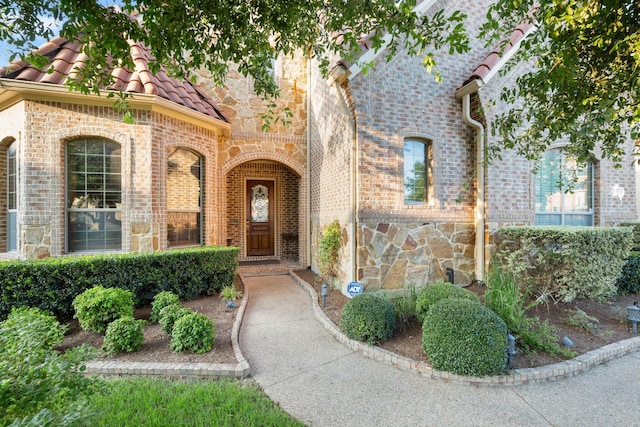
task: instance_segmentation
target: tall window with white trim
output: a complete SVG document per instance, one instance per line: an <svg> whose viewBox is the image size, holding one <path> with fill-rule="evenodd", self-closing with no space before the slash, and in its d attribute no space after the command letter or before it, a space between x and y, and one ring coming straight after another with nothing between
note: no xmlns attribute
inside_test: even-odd
<svg viewBox="0 0 640 427"><path fill-rule="evenodd" d="M196 246L202 243L202 186L203 158L191 150L179 148L169 155L167 162L167 238L169 247L186 246Z"/></svg>
<svg viewBox="0 0 640 427"><path fill-rule="evenodd" d="M592 226L594 221L593 163L580 164L559 150L551 150L546 152L540 162L539 168L536 174L535 187L535 225L543 225Z"/></svg>
<svg viewBox="0 0 640 427"><path fill-rule="evenodd" d="M431 143L422 140L414 139L407 139L404 143L404 201L405 205L419 205L426 204L433 198L432 175L432 150Z"/></svg>
<svg viewBox="0 0 640 427"><path fill-rule="evenodd" d="M7 203L7 250L11 252L17 251L17 238L18 234L17 219L17 146L17 142L13 142L7 150L7 187L6 191Z"/></svg>
<svg viewBox="0 0 640 427"><path fill-rule="evenodd" d="M67 142L66 148L67 195L66 206L66 232L68 252L93 252L122 250L122 229L121 216L122 196L121 147L118 143L102 138L82 138Z"/></svg>

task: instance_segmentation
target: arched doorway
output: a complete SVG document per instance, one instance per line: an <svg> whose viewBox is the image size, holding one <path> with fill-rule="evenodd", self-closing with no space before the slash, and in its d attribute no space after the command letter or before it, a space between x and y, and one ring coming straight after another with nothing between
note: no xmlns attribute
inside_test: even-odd
<svg viewBox="0 0 640 427"><path fill-rule="evenodd" d="M299 261L300 239L299 204L300 176L284 164L268 160L255 160L243 163L230 170L226 176L226 198L227 214L226 218L227 244L240 247L240 260L264 260L268 259L289 260Z"/></svg>

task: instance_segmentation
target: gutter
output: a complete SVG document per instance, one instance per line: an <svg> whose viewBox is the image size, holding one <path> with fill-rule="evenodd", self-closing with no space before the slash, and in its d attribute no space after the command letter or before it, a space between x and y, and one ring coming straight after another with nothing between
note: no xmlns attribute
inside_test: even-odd
<svg viewBox="0 0 640 427"><path fill-rule="evenodd" d="M387 34L382 38L382 45L376 49L369 49L352 65L348 68L349 74L349 81L361 73L366 67L366 65L370 63L380 56L388 46L392 39L391 35ZM417 0L414 9L418 16L422 16L426 15L430 8L435 4L437 0Z"/></svg>
<svg viewBox="0 0 640 427"><path fill-rule="evenodd" d="M485 259L485 225L486 221L485 208L486 203L485 198L485 176L484 157L486 132L483 125L471 117L470 107L472 94L477 92L484 86L484 82L480 79L475 79L455 92L455 97L462 100L462 116L465 123L475 129L476 148L476 171L477 187L475 217L475 266L476 280L482 283L484 279Z"/></svg>
<svg viewBox="0 0 640 427"><path fill-rule="evenodd" d="M113 91L100 90L100 95L93 94L85 94L71 91L66 86L37 82L29 82L0 78L0 109L6 108L25 99L41 101L65 102L110 107L114 106L114 99L108 97ZM222 120L215 118L155 95L134 93L127 99L131 109L149 110L171 116L187 122L219 131L224 137L229 137L231 133L231 124Z"/></svg>

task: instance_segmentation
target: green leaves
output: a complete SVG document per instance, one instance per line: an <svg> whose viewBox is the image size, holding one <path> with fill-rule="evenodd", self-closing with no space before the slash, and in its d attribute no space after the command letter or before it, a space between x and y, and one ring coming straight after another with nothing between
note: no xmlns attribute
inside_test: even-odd
<svg viewBox="0 0 640 427"><path fill-rule="evenodd" d="M175 322L172 333L171 348L176 352L187 350L200 354L210 351L213 346L215 338L215 324L206 316L200 313L191 313L182 317Z"/></svg>
<svg viewBox="0 0 640 427"><path fill-rule="evenodd" d="M35 417L33 422L19 425L71 425L64 420L87 418L89 409L83 403L85 398L95 391L95 381L82 375L84 362L94 357L94 350L86 346L76 347L61 354L53 347L62 342L65 329L53 316L36 308L21 308L12 311L6 321L0 323L0 400L0 425L7 425L14 420ZM48 420L48 424L38 422L43 416Z"/></svg>
<svg viewBox="0 0 640 427"><path fill-rule="evenodd" d="M342 245L342 233L338 220L334 220L326 226L322 234L322 237L319 243L319 251L317 256L317 260L320 273L327 276L331 275L338 258L338 254L339 250Z"/></svg>
<svg viewBox="0 0 640 427"><path fill-rule="evenodd" d="M105 288L101 286L97 286L83 292L73 300L73 306L80 324L83 329L97 333L104 333L111 322L122 317L133 317L133 311L134 305L132 292L117 288Z"/></svg>
<svg viewBox="0 0 640 427"><path fill-rule="evenodd" d="M414 55L448 45L450 53L467 51L468 39L462 23L465 15L458 10L446 16L441 10L430 16L420 17L414 9L416 2L387 0L373 2L366 0L293 0L285 2L274 0L252 2L233 0L194 0L159 2L128 0L120 2L123 13L97 2L19 0L15 2L3 2L0 17L0 40L6 40L23 54L37 47L32 42L38 37L52 38L56 25L46 24L51 20L62 23L61 36L81 42L88 61L77 71L77 80L69 82L71 88L82 93L98 93L99 89L113 87L113 78L108 72L109 64L134 69L133 61L129 57L129 41L140 42L151 49L153 57L150 68L156 71L162 63L173 76L190 78L193 72L205 68L218 85L225 81L229 63L236 63L241 74L252 77L256 94L273 99L278 96L279 88L268 71L272 60L280 55L302 54L317 60L325 74L337 56L353 63L361 56L363 39L373 51L385 47L390 58L401 48Z"/></svg>
<svg viewBox="0 0 640 427"><path fill-rule="evenodd" d="M591 0L584 2L555 0L533 1L501 0L490 7L487 23L483 25L481 33L489 45L509 36L511 31L521 22L535 22L537 28L523 44L508 69L512 69L516 64L529 61L532 67L517 78L515 88L506 88L501 98L513 107L494 121L492 132L502 138L500 145L506 148L513 148L528 159L537 159L553 142L568 142L566 149L582 163L592 157L598 146L603 157L620 165L624 158L626 142L638 133L638 90L640 86L640 9L631 6L623 0Z"/></svg>

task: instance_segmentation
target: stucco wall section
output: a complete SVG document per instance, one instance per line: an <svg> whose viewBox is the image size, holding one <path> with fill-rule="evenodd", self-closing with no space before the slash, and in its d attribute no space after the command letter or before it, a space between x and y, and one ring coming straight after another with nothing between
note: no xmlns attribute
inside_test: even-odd
<svg viewBox="0 0 640 427"><path fill-rule="evenodd" d="M24 126L25 102L20 102L0 112L0 123L2 123L0 131L0 194L6 194L7 184L7 150L15 141L18 152L22 149L23 143L22 143L25 130ZM8 248L8 239L7 228L8 224L7 205L7 197L4 196L0 198L0 253L6 252Z"/></svg>

